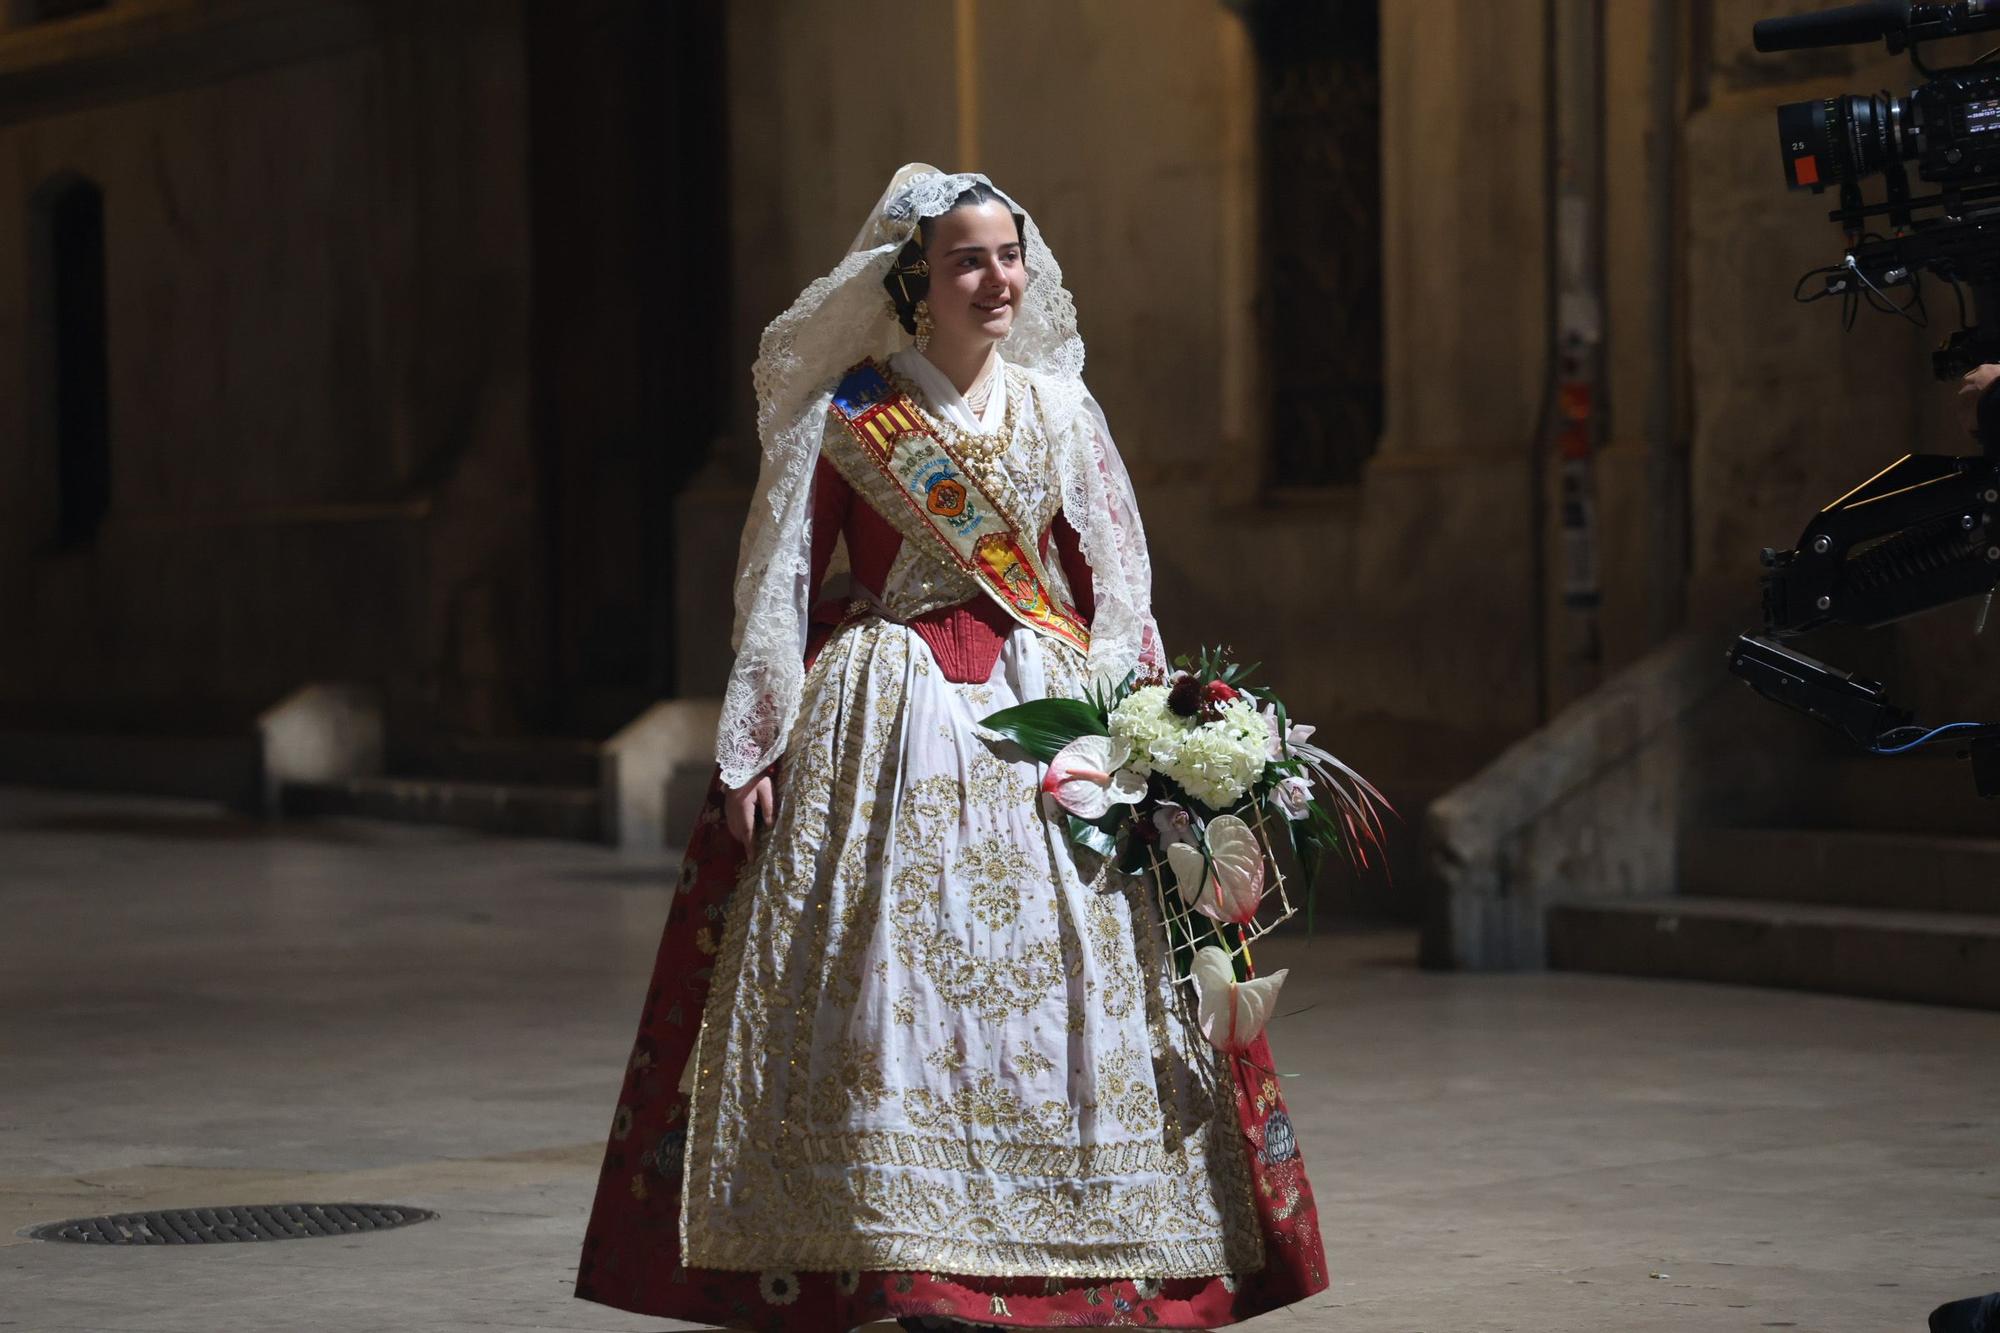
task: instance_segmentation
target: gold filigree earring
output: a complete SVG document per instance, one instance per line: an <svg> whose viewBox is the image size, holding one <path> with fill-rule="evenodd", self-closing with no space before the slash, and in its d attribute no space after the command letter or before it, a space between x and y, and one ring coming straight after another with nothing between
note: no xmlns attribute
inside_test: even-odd
<svg viewBox="0 0 2000 1333"><path fill-rule="evenodd" d="M916 326L914 337L914 346L920 353L927 350L933 331L933 324L927 298L921 298L915 303L914 314Z"/></svg>

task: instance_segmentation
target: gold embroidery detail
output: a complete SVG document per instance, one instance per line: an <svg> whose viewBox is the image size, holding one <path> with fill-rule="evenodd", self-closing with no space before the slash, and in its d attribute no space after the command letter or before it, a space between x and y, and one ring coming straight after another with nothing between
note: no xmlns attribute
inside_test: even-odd
<svg viewBox="0 0 2000 1333"><path fill-rule="evenodd" d="M1032 1079L1037 1079L1051 1072L1055 1067L1054 1063L1038 1050L1030 1047L1016 1052L1008 1058L1010 1062L1023 1076Z"/></svg>
<svg viewBox="0 0 2000 1333"><path fill-rule="evenodd" d="M919 923L934 924L941 910L943 865L935 856L913 856L899 867L892 880L895 913L904 920L904 928L913 928Z"/></svg>
<svg viewBox="0 0 2000 1333"><path fill-rule="evenodd" d="M948 1074L964 1066L966 1059L962 1050L955 1045L937 1047L924 1056L924 1063L942 1074Z"/></svg>
<svg viewBox="0 0 2000 1333"><path fill-rule="evenodd" d="M948 1101L940 1099L928 1089L911 1089L904 1094L905 1112L912 1123L920 1129L942 1131L973 1127L1012 1131L1044 1143L1073 1130L1072 1110L1066 1102L1052 1100L1030 1107L1025 1100L1001 1085L993 1073L980 1073L969 1087L960 1087Z"/></svg>
<svg viewBox="0 0 2000 1333"><path fill-rule="evenodd" d="M747 866L728 904L691 1072L693 1097L682 1191L684 1264L731 1269L942 1271L981 1275L1032 1273L1093 1280L1256 1271L1264 1261L1227 1071L1191 1029L1185 999L1141 943L1157 938L1144 894L1083 899L1067 859L1048 864L1028 766L1001 763L963 732L964 703L933 676L924 699L950 699L950 715L911 710L922 657L908 628L872 617L839 630L808 673L776 827ZM1113 1058L1060 1102L988 1072L952 1092L900 1086L933 1075L917 1054L940 1040L918 1028L920 1005L961 1023L1032 1014L1052 1055L1066 1025L1105 1043ZM991 879L1035 900L983 952L949 922L980 931L961 857L991 837L1023 861ZM900 771L911 736L921 752L935 719L964 772ZM1104 1143L1105 1130L1141 1095L1155 1094L1168 1128ZM1080 655L1038 640L1051 695L1081 689ZM1045 1077L1061 1067L1033 1048L1002 1058L1011 1076ZM1120 1020L1108 1013L1114 990L1131 984L1146 1007ZM1087 1098L1105 1110L1088 1143L1071 1105ZM861 1117L909 1121L910 1130L858 1128ZM884 1014L897 1026L885 1030L859 1014Z"/></svg>
<svg viewBox="0 0 2000 1333"><path fill-rule="evenodd" d="M1010 815L1018 818L1021 813L1034 811L1039 797L1039 778L1022 773L1025 767L1032 772L1032 766L1009 764L983 749L975 755L964 789L966 804L1006 819Z"/></svg>
<svg viewBox="0 0 2000 1333"><path fill-rule="evenodd" d="M1121 1044L1113 1053L1099 1059L1096 1070L1099 1105L1108 1110L1128 1132L1140 1135L1158 1133L1162 1123L1161 1107L1153 1085L1150 1061L1142 1066L1140 1054L1128 1044Z"/></svg>
<svg viewBox="0 0 2000 1333"><path fill-rule="evenodd" d="M1104 892L1092 892L1086 914L1086 921L1092 944L1092 954L1104 982L1103 1007L1112 1018L1122 1018L1130 1013L1142 982L1137 966L1128 915L1119 910L1124 904L1123 897Z"/></svg>
<svg viewBox="0 0 2000 1333"><path fill-rule="evenodd" d="M851 1039L841 1039L831 1052L834 1067L815 1082L811 1105L813 1121L823 1123L844 1121L855 1109L871 1107L886 1099L889 1094L876 1051L862 1047Z"/></svg>
<svg viewBox="0 0 2000 1333"><path fill-rule="evenodd" d="M917 780L906 786L898 816L896 840L899 849L907 854L920 855L932 852L943 839L943 824L956 822L965 801L965 791L953 776L939 774Z"/></svg>
<svg viewBox="0 0 2000 1333"><path fill-rule="evenodd" d="M1125 1140L1088 1145L994 1140L968 1137L959 1129L943 1137L881 1131L795 1134L783 1140L784 1148L803 1164L817 1166L913 1167L940 1171L981 1173L1004 1177L1060 1177L1072 1182L1085 1177L1141 1174L1178 1174L1188 1170L1188 1154L1165 1149L1158 1141Z"/></svg>
<svg viewBox="0 0 2000 1333"><path fill-rule="evenodd" d="M973 954L962 940L947 932L903 935L896 942L897 955L904 964L921 970L947 1004L995 1021L1029 1013L1056 993L1062 974L1062 962L1057 943L1047 940L1032 942L1013 955L983 956Z"/></svg>
<svg viewBox="0 0 2000 1333"><path fill-rule="evenodd" d="M926 613L980 598L984 595L975 577L953 566L950 572L940 571L938 556L905 539L899 548L884 576L879 598L882 610L892 619L907 623ZM929 675L932 669L928 652L916 658L918 674Z"/></svg>
<svg viewBox="0 0 2000 1333"><path fill-rule="evenodd" d="M1012 923L1018 915L1022 896L1035 872L1024 852L1004 838L991 837L964 847L953 869L966 883L966 899L971 912L990 928L998 929Z"/></svg>

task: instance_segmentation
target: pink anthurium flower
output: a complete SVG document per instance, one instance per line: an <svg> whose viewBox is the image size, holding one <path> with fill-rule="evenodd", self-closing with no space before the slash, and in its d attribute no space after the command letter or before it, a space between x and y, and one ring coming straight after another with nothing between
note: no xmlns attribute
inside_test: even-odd
<svg viewBox="0 0 2000 1333"><path fill-rule="evenodd" d="M1261 902L1264 880L1263 848L1248 825L1235 815L1221 815L1206 825L1207 858L1197 846L1176 843L1166 850L1183 903L1195 911L1219 921L1245 925L1254 918Z"/></svg>
<svg viewBox="0 0 2000 1333"><path fill-rule="evenodd" d="M1129 741L1102 735L1084 735L1064 746L1049 763L1042 788L1063 810L1086 820L1101 818L1116 803L1133 804L1143 798L1147 789L1146 778L1124 767L1131 756Z"/></svg>
<svg viewBox="0 0 2000 1333"><path fill-rule="evenodd" d="M1197 1019L1202 1035L1216 1048L1228 1054L1241 1054L1264 1031L1288 971L1281 970L1264 977L1238 982L1231 959L1223 949L1210 945L1197 950L1191 970L1198 994Z"/></svg>

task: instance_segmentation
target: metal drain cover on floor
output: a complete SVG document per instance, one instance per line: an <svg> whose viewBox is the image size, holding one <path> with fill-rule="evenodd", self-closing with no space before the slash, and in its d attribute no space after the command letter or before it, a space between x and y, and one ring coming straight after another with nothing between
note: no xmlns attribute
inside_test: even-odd
<svg viewBox="0 0 2000 1333"><path fill-rule="evenodd" d="M27 1233L35 1240L116 1245L166 1245L262 1241L344 1235L391 1229L431 1220L437 1215L421 1208L363 1203L301 1204L246 1205L164 1210L76 1219L37 1226Z"/></svg>

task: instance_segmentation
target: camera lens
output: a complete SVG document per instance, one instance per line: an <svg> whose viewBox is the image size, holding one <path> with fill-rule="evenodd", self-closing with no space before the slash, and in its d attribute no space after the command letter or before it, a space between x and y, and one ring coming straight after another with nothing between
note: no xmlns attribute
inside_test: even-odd
<svg viewBox="0 0 2000 1333"><path fill-rule="evenodd" d="M1785 103L1776 109L1787 181L1790 188L1819 188L1836 179L1825 132L1827 102L1822 101Z"/></svg>
<svg viewBox="0 0 2000 1333"><path fill-rule="evenodd" d="M1819 188L1871 175L1908 153L1900 140L1898 121L1908 120L1908 108L1886 94L1867 96L1850 94L1813 101L1784 104L1777 109L1787 183L1793 188Z"/></svg>
<svg viewBox="0 0 2000 1333"><path fill-rule="evenodd" d="M1885 95L1875 97L1848 95L1837 100L1841 103L1841 117L1852 156L1854 177L1879 172L1899 155L1895 141L1890 99Z"/></svg>

